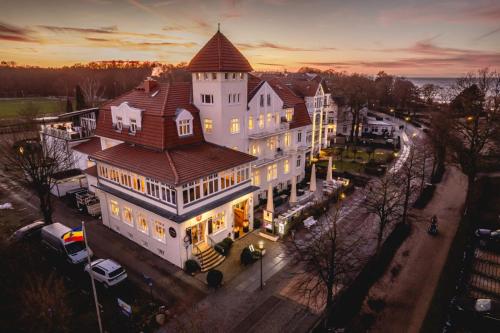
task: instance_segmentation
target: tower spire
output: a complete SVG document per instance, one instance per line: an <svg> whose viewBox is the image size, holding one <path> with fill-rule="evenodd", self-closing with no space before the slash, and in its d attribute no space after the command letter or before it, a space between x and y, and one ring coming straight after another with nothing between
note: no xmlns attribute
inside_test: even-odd
<svg viewBox="0 0 500 333"><path fill-rule="evenodd" d="M218 30L216 31L220 32L220 23L218 23Z"/></svg>

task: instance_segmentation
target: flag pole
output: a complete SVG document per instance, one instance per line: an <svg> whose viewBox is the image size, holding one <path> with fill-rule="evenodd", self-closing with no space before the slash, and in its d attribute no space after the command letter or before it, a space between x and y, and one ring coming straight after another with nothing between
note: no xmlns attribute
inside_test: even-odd
<svg viewBox="0 0 500 333"><path fill-rule="evenodd" d="M82 226L83 236L87 253L87 257L89 268L89 273L91 281L96 310L99 327L99 333L103 333L103 329L101 320L99 304L98 300L97 295L94 278L93 276L91 262L90 251L87 240L85 228L85 223L86 222L82 221Z"/></svg>

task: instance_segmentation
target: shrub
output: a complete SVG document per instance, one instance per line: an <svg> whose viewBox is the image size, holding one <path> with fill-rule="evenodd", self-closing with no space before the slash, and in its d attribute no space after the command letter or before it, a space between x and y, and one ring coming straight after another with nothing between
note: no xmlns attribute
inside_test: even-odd
<svg viewBox="0 0 500 333"><path fill-rule="evenodd" d="M185 263L185 269L186 273L191 274L193 274L199 271L201 268L197 261L196 261L192 259L188 259Z"/></svg>
<svg viewBox="0 0 500 333"><path fill-rule="evenodd" d="M370 298L367 303L368 303L368 306L374 311L378 313L378 312L382 311L385 306L386 306L386 302L383 299L377 298L376 299Z"/></svg>
<svg viewBox="0 0 500 333"><path fill-rule="evenodd" d="M254 216L254 221L253 223L254 229L259 229L261 227L261 223L260 219L259 219L255 217Z"/></svg>
<svg viewBox="0 0 500 333"><path fill-rule="evenodd" d="M220 287L222 283L223 279L223 274L221 271L213 269L213 270L208 271L207 276L207 283L209 287L216 288Z"/></svg>
<svg viewBox="0 0 500 333"><path fill-rule="evenodd" d="M220 242L215 245L214 248L216 251L225 256L227 256L228 255L233 243L233 241L231 238L227 237Z"/></svg>
<svg viewBox="0 0 500 333"><path fill-rule="evenodd" d="M253 263L254 259L252 253L248 247L245 247L242 251L240 258L241 263L246 266L252 263Z"/></svg>

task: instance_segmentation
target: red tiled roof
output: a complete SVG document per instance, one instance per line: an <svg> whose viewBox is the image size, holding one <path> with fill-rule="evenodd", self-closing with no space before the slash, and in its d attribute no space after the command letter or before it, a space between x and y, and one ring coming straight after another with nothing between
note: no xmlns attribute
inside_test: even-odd
<svg viewBox="0 0 500 333"><path fill-rule="evenodd" d="M248 98L247 100L250 101L255 95L260 87L264 82L264 80L262 80L258 77L251 74L248 74L247 94Z"/></svg>
<svg viewBox="0 0 500 333"><path fill-rule="evenodd" d="M193 58L188 66L188 70L192 72L250 72L253 70L248 61L234 45L219 31L218 31Z"/></svg>
<svg viewBox="0 0 500 333"><path fill-rule="evenodd" d="M305 104L303 99L298 96L290 89L287 86L276 79L272 79L267 82L273 89L283 102L285 108L294 108L294 112L292 121L290 123L290 128L292 129L304 126L311 125L312 123Z"/></svg>
<svg viewBox="0 0 500 333"><path fill-rule="evenodd" d="M95 165L93 166L92 166L84 170L83 169L83 173L96 177L97 177L97 166Z"/></svg>
<svg viewBox="0 0 500 333"><path fill-rule="evenodd" d="M91 156L96 160L146 176L156 179L171 185L178 185L218 172L255 160L256 158L250 155L228 148L205 142L190 144L166 150L162 152L123 143L97 153Z"/></svg>
<svg viewBox="0 0 500 333"><path fill-rule="evenodd" d="M292 121L290 123L290 129L292 129L304 126L311 125L312 123L306 106L304 102L299 104L294 105L294 112Z"/></svg>
<svg viewBox="0 0 500 333"><path fill-rule="evenodd" d="M98 137L91 137L90 139L75 146L72 149L85 154L89 155L101 150L102 150L100 138Z"/></svg>
<svg viewBox="0 0 500 333"><path fill-rule="evenodd" d="M181 144L188 144L203 141L203 135L199 115L199 111L195 106L191 104L191 83L187 82L159 83L153 91L149 93L145 91L142 84L132 90L105 104L100 111L97 123L96 135L118 140L155 148L161 150ZM118 106L124 102L127 102L130 106L144 110L142 117L142 129L137 131L135 135L131 135L125 130L120 133L113 129L111 111L111 106ZM176 111L180 108L188 110L194 116L193 125L193 135L181 138L178 135L175 121Z"/></svg>

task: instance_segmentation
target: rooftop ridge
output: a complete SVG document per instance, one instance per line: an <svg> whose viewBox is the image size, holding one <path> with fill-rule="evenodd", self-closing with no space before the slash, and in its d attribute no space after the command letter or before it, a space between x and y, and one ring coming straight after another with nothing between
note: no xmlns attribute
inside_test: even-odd
<svg viewBox="0 0 500 333"><path fill-rule="evenodd" d="M165 153L167 158L169 162L171 168L174 175L174 183L177 184L179 183L179 175L177 171L176 167L172 158L170 155L168 148L167 150L166 148Z"/></svg>

